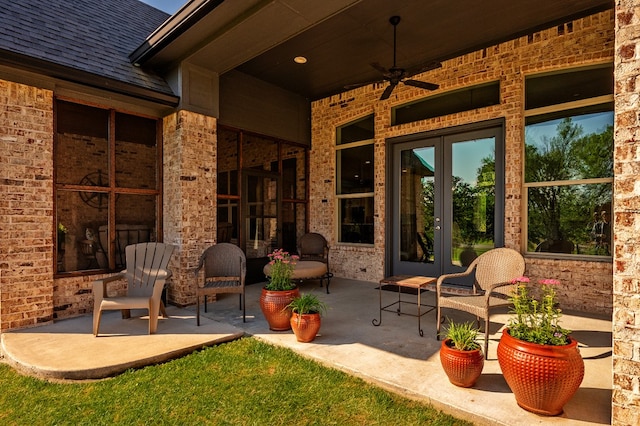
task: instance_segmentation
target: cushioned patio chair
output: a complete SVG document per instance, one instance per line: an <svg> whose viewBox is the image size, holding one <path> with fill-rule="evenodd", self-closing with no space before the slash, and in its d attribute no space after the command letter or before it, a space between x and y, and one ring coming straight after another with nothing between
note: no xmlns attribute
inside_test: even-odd
<svg viewBox="0 0 640 426"><path fill-rule="evenodd" d="M207 296L212 295L226 293L234 293L239 294L240 304L240 308L243 312L243 322L246 322L246 301L243 300L245 293L246 263L246 258L243 252L238 246L228 243L221 243L208 247L201 256L197 267L195 271L196 281L197 313L197 325L200 326L200 298L204 295L204 308L207 313ZM203 279L199 279L200 271L204 269Z"/></svg>
<svg viewBox="0 0 640 426"><path fill-rule="evenodd" d="M94 302L93 325L93 335L98 335L101 317L103 310L121 310L123 318L130 318L130 309L147 309L149 314L149 335L156 332L159 313L167 317L164 305L161 299L166 280L172 275L167 266L175 246L156 242L136 244L127 246L125 250L126 258L126 269L120 273L106 278L95 280L93 284ZM125 279L127 282L127 294L123 296L109 296L107 290L108 284Z"/></svg>
<svg viewBox="0 0 640 426"><path fill-rule="evenodd" d="M307 279L320 279L320 285L323 286L323 280L327 280L326 292L329 293L330 278L334 275L330 272L329 263L329 247L326 239L320 233L306 233L298 241L298 253L300 257L299 261L300 267L296 266L299 270L297 275L294 269L294 274L293 278L302 280ZM319 262L325 265L316 264L311 262ZM309 271L303 274L303 270Z"/></svg>
<svg viewBox="0 0 640 426"><path fill-rule="evenodd" d="M449 308L470 313L476 315L479 326L480 317L484 319L485 331L484 353L487 358L489 335L490 309L500 306L510 305L508 298L517 286L511 282L516 278L523 276L525 269L525 262L523 256L517 251L507 248L495 248L482 254L471 263L465 272L443 275L438 278L436 286L437 314L437 332L436 337L440 339L440 330L442 319L442 308ZM447 279L469 276L475 272L473 294L467 295L445 295L442 289Z"/></svg>

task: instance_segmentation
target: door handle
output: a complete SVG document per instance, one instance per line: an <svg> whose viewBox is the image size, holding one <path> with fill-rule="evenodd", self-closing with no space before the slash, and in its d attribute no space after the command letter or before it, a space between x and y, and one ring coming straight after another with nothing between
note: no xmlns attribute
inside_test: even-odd
<svg viewBox="0 0 640 426"><path fill-rule="evenodd" d="M435 228L435 230L439 230L442 228L438 225L436 225Z"/></svg>

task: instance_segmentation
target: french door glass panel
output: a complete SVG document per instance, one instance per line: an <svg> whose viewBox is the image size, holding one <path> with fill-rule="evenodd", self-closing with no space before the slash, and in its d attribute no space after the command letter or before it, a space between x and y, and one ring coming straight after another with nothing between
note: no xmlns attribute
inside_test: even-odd
<svg viewBox="0 0 640 426"><path fill-rule="evenodd" d="M495 138L491 137L453 142L451 146L451 165L452 219L451 248L449 260L451 265L466 267L481 253L495 246L494 232L495 212Z"/></svg>
<svg viewBox="0 0 640 426"><path fill-rule="evenodd" d="M435 260L434 243L434 219L435 147L423 147L425 148L410 149L401 151L400 202L401 206L400 225L400 256L403 261L412 262L421 262L433 264Z"/></svg>

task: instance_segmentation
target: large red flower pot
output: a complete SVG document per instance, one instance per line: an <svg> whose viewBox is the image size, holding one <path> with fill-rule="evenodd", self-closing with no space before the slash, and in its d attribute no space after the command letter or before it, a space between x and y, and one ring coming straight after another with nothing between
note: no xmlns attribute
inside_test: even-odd
<svg viewBox="0 0 640 426"><path fill-rule="evenodd" d="M269 328L274 331L283 331L290 330L291 309L286 307L292 300L300 296L299 290L297 287L291 290L284 290L274 291L263 288L259 300L261 309L269 325Z"/></svg>
<svg viewBox="0 0 640 426"><path fill-rule="evenodd" d="M319 313L313 313L299 314L294 312L291 317L290 324L298 342L310 342L314 340L321 326L321 319Z"/></svg>
<svg viewBox="0 0 640 426"><path fill-rule="evenodd" d="M451 383L457 386L464 387L472 387L480 376L482 372L484 364L484 357L482 351L479 349L467 351L463 351L453 348L450 339L446 339L442 341L440 352L440 358L443 369L447 375Z"/></svg>
<svg viewBox="0 0 640 426"><path fill-rule="evenodd" d="M551 416L561 414L564 406L579 388L584 376L584 363L577 346L578 342L570 336L570 343L562 346L544 345L526 342L512 337L505 328L497 349L498 360L504 377L514 395L519 406L528 411L538 414Z"/></svg>

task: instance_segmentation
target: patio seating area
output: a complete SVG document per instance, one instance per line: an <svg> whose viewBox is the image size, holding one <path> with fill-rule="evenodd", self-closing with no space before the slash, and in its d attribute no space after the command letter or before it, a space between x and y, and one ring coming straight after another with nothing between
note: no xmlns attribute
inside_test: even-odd
<svg viewBox="0 0 640 426"><path fill-rule="evenodd" d="M87 316L61 321L54 324L2 334L2 354L7 362L20 364L23 369L35 374L56 371L74 371L72 379L82 379L82 370L94 372L100 363L114 365L123 352L137 359L137 364L130 359L120 361L134 367L171 359L202 347L241 337L246 334L273 344L285 346L303 355L409 397L426 401L453 415L481 425L537 424L542 425L588 425L611 424L611 319L565 312L561 325L574 331L572 335L580 342L580 350L585 362L585 377L579 390L566 406L563 415L555 417L538 416L519 408L501 373L496 356L496 350L501 330L507 319L507 310L497 310L492 314L488 357L481 377L473 388L465 389L450 384L440 364L439 355L440 342L435 339L435 311L423 316L423 338L416 331L415 318L384 311L382 325L375 327L371 321L380 314L378 283L333 278L331 294L326 294L314 280L301 285L301 293L312 292L328 305L318 337L311 343L299 343L292 332L271 332L259 308L260 284L246 286L246 324L243 320L236 294L222 295L209 312L203 315L200 328L195 325L195 306L184 309L168 306L169 319L159 318L157 334L147 335L148 321L134 318L122 320L118 312L105 313L100 338L91 334L91 317ZM459 321L473 320L472 315L452 310L444 310L443 315ZM397 292L382 291L383 303L397 300ZM434 292L426 291L421 295L424 303L435 303ZM402 294L402 298L415 299L415 295Z"/></svg>

